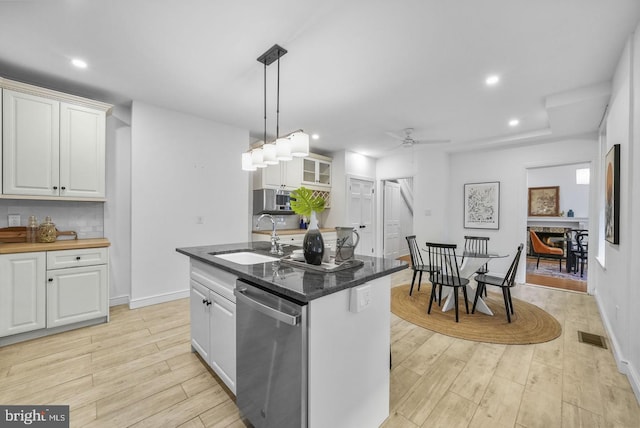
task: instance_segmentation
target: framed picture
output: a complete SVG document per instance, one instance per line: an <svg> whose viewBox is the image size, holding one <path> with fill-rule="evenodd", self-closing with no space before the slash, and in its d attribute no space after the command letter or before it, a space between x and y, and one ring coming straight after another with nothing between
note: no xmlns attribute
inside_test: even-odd
<svg viewBox="0 0 640 428"><path fill-rule="evenodd" d="M559 216L559 186L554 186L550 187L536 187L528 189L528 216Z"/></svg>
<svg viewBox="0 0 640 428"><path fill-rule="evenodd" d="M486 182L484 183L470 183L464 184L464 228L487 229L499 229L499 214L500 182Z"/></svg>
<svg viewBox="0 0 640 428"><path fill-rule="evenodd" d="M608 152L605 158L605 239L612 244L619 244L619 230L620 208L620 145L615 143Z"/></svg>

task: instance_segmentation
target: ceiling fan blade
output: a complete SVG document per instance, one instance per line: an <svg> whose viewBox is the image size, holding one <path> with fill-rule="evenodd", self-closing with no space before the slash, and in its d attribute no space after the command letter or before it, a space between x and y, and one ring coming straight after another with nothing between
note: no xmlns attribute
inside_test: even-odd
<svg viewBox="0 0 640 428"><path fill-rule="evenodd" d="M439 144L450 143L451 141L452 140L444 139L434 139L432 140L415 140L414 139L413 144Z"/></svg>
<svg viewBox="0 0 640 428"><path fill-rule="evenodd" d="M399 140L403 140L407 137L403 136L402 136L390 131L387 131L386 134L391 137Z"/></svg>

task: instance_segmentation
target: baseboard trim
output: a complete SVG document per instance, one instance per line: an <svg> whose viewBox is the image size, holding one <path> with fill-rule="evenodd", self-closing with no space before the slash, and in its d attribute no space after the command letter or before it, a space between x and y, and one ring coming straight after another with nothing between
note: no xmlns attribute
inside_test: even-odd
<svg viewBox="0 0 640 428"><path fill-rule="evenodd" d="M638 403L640 403L640 377L635 367L629 364L628 360L624 356L621 351L621 348L611 326L609 319L605 316L606 312L603 310L603 306L596 291L595 297L599 312L609 339L616 364L619 371L627 376L635 396Z"/></svg>
<svg viewBox="0 0 640 428"><path fill-rule="evenodd" d="M130 299L129 304L129 309L135 309L143 307L167 302L184 298L188 298L190 295L190 289L180 291L162 294L146 297L135 299Z"/></svg>
<svg viewBox="0 0 640 428"><path fill-rule="evenodd" d="M127 295L128 296L124 296L114 297L110 298L109 306L111 307L115 306L124 305L128 305L129 303L129 296Z"/></svg>

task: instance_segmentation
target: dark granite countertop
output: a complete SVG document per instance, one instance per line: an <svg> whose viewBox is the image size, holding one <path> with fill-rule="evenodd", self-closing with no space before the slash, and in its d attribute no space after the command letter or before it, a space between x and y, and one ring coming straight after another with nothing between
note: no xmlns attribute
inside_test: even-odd
<svg viewBox="0 0 640 428"><path fill-rule="evenodd" d="M222 254L245 249L264 255L276 256L269 254L270 242L239 243L182 248L177 248L176 251L187 256L231 273L254 284L266 290L302 303L307 303L317 298L360 285L367 282L402 270L408 267L407 262L389 259L356 255L356 257L365 263L361 266L352 268L333 273L321 273L289 265L279 261L247 265L238 264L213 256L217 254ZM289 255L292 250L301 247L287 246L285 250L285 256Z"/></svg>

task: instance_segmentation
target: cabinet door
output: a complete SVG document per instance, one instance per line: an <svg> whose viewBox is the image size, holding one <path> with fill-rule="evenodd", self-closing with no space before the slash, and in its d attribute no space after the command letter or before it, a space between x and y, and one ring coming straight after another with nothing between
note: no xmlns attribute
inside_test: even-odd
<svg viewBox="0 0 640 428"><path fill-rule="evenodd" d="M60 110L60 196L73 197L84 197L105 198L105 112L85 107L61 103Z"/></svg>
<svg viewBox="0 0 640 428"><path fill-rule="evenodd" d="M17 195L58 196L59 190L59 102L45 98L4 89L3 94L3 193Z"/></svg>
<svg viewBox="0 0 640 428"><path fill-rule="evenodd" d="M33 330L45 328L46 322L45 252L25 253L0 255L0 337L21 333Z"/></svg>
<svg viewBox="0 0 640 428"><path fill-rule="evenodd" d="M331 187L331 162L309 157L310 158L303 158L302 169L302 182L312 189L325 189Z"/></svg>
<svg viewBox="0 0 640 428"><path fill-rule="evenodd" d="M209 300L209 290L191 279L190 308L191 342L193 349L198 352L205 361L209 362L209 327L210 323L209 318L209 305L207 304Z"/></svg>
<svg viewBox="0 0 640 428"><path fill-rule="evenodd" d="M231 390L235 394L236 388L236 304L222 297L215 293L211 292L210 295L212 301L210 319L210 336L211 366L214 370Z"/></svg>
<svg viewBox="0 0 640 428"><path fill-rule="evenodd" d="M302 158L295 158L290 161L285 162L283 165L283 184L286 189L293 190L297 189L300 185L302 180Z"/></svg>
<svg viewBox="0 0 640 428"><path fill-rule="evenodd" d="M48 286L47 297L47 327L49 328L107 316L108 310L108 281L106 265L91 266L47 271L47 282Z"/></svg>

